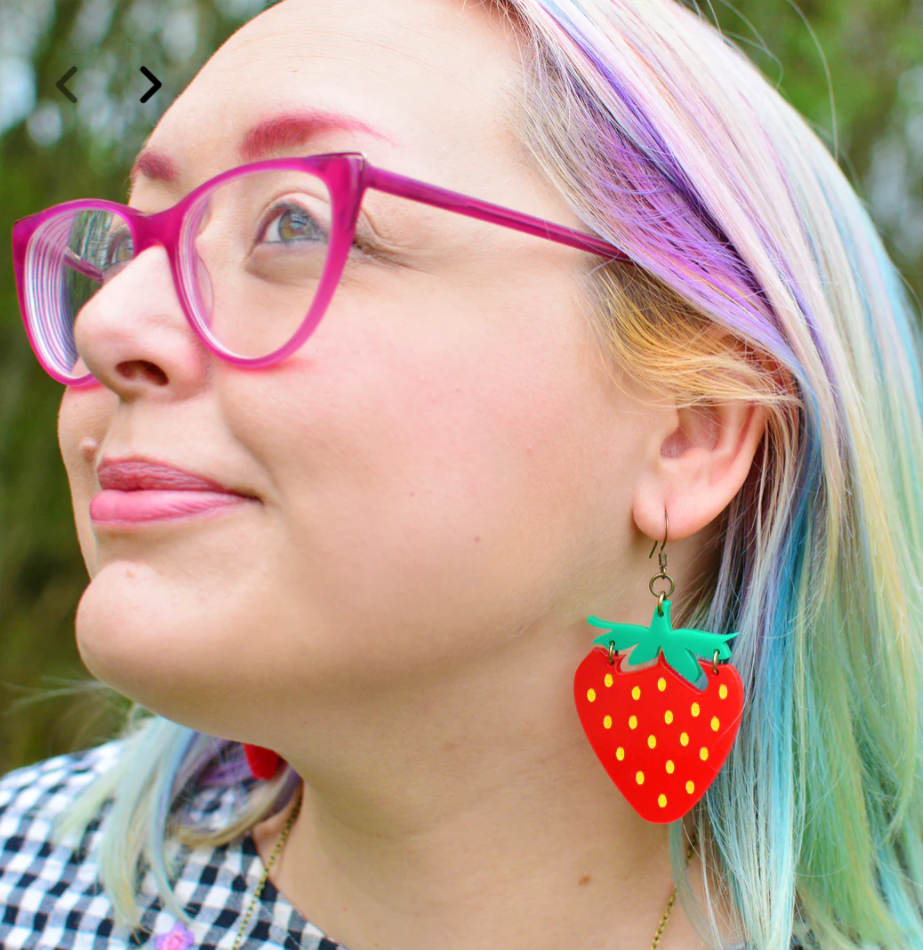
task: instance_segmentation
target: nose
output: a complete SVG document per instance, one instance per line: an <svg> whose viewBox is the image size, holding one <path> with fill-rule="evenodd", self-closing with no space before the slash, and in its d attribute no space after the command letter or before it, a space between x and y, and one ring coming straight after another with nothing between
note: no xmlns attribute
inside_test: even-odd
<svg viewBox="0 0 923 950"><path fill-rule="evenodd" d="M189 398L207 383L211 357L188 323L176 291L167 253L160 244L144 250L98 291L80 311L73 329L78 354L96 379L127 402L144 397L166 400Z"/></svg>

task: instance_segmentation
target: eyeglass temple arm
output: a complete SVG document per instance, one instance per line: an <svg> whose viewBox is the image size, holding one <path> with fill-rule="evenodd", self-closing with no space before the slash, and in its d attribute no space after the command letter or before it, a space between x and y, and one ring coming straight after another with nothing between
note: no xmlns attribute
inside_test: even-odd
<svg viewBox="0 0 923 950"><path fill-rule="evenodd" d="M613 259L632 261L628 255L614 246L592 235L474 198L372 166L367 166L366 185L375 189L422 203L456 212L469 217L494 223Z"/></svg>

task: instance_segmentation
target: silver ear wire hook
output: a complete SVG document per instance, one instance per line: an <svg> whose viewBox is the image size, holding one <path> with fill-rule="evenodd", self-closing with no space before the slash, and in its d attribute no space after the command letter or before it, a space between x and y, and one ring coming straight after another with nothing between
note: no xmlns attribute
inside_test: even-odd
<svg viewBox="0 0 923 950"><path fill-rule="evenodd" d="M657 611L661 616L663 612L662 607L664 600L672 595L675 589L675 583L672 577L667 574L667 556L664 549L668 539L669 524L667 513L665 509L665 535L660 547L659 558L660 571L652 577L649 583L651 594L658 598ZM658 592L654 590L654 583L658 578L669 582L669 590ZM658 543L656 539L649 557L653 557Z"/></svg>
<svg viewBox="0 0 923 950"><path fill-rule="evenodd" d="M668 539L668 532L669 528L668 515L665 509L665 535L663 540L661 543L661 555L663 551ZM655 540L651 553L649 554L649 558L653 557L658 542Z"/></svg>

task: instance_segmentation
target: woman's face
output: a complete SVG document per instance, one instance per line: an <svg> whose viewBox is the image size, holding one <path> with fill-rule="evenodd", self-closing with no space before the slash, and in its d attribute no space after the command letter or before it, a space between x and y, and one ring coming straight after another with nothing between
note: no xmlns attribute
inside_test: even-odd
<svg viewBox="0 0 923 950"><path fill-rule="evenodd" d="M268 370L242 370L215 358L201 346L183 317L162 247L149 248L100 291L80 317L80 353L102 385L66 391L60 414L60 441L72 488L79 537L91 577L76 618L79 649L90 672L150 709L212 734L257 741L273 738L253 722L299 721L309 705L434 682L451 670L486 662L514 640L552 633L588 643L584 620L603 590L615 598L613 570L628 544L632 491L647 434L635 391L611 386L592 347L579 294L580 275L595 262L584 253L492 225L370 192L363 207L368 220L398 254L370 265L361 281L337 292L318 330L295 355ZM440 0L286 0L249 23L216 54L163 118L148 141L158 158L141 163L130 205L150 213L172 206L199 183L244 161L239 148L252 129L282 115L269 156L360 150L387 169L575 227L580 223L527 161L508 118L522 71L514 39L495 14L479 4ZM158 463L211 479L247 497L217 509L126 524L91 516L102 463L129 460ZM327 127L306 131L299 120L314 109L350 115L379 133Z"/></svg>

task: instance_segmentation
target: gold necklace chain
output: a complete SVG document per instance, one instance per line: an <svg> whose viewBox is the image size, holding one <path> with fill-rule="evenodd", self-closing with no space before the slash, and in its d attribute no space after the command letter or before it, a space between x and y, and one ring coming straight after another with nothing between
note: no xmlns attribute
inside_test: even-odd
<svg viewBox="0 0 923 950"><path fill-rule="evenodd" d="M271 870L283 846L300 811L303 797L299 796L297 803L284 828L276 844L256 889L237 936L234 946L231 950L238 950L251 917L267 881ZM675 902L676 892L675 887L670 896L651 945L650 950L657 950L665 927ZM696 844L696 837L694 833L685 856L685 865L687 869L692 858Z"/></svg>
<svg viewBox="0 0 923 950"><path fill-rule="evenodd" d="M277 842L256 889L237 936L234 946L231 950L238 950L251 917L267 881L271 870L285 842L300 811L303 796L299 795L298 801L283 830Z"/></svg>

